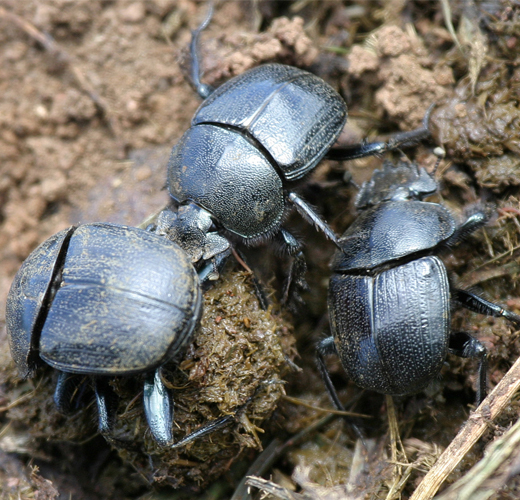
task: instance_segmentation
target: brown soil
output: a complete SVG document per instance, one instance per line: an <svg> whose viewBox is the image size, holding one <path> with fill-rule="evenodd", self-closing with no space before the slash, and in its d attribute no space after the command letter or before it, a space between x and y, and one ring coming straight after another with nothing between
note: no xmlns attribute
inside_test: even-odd
<svg viewBox="0 0 520 500"><path fill-rule="evenodd" d="M106 499L137 498L162 485L204 487L203 498L229 498L256 455L255 426L241 422L243 440L233 456L198 457L207 461L213 475L192 467L193 456L174 457L186 475L170 481L161 457L148 463L148 455L122 452L123 461L95 431L95 413L92 406L68 420L58 416L48 426L34 416L51 411L52 373L45 372L35 381L14 383L4 324L5 300L13 277L25 257L51 234L78 222L103 221L137 225L168 203L165 181L168 152L186 129L200 101L183 74L191 32L206 16L207 5L193 0L24 0L0 0L0 343L0 498L101 498ZM274 61L308 68L338 88L349 105L349 122L339 142L349 142L417 127L431 103L437 103L430 120L434 143L444 145L448 156L441 166L443 186L440 199L459 217L481 199L499 209L491 224L444 258L456 282L485 291L486 296L519 312L520 172L520 106L519 82L520 13L506 1L499 3L492 12L450 1L459 47L444 21L440 3L418 2L226 2L218 3L212 21L202 37L203 81L215 85L260 63ZM362 467L352 433L338 420L326 424L285 454L264 475L280 485L318 499L318 494L347 495L337 487L350 481L349 493L358 498L385 498L397 475L389 462L387 404L382 396L364 393L344 380L341 367L330 360L332 375L344 401L359 397L356 411L373 415L366 438L373 458ZM467 417L474 396L475 362L450 356L442 380L434 381L429 391L396 402L400 432L408 457L417 467L403 484L403 498L408 498L443 446L447 446ZM331 407L313 363L315 342L327 331L326 289L333 246L295 215L286 223L305 241L311 291L304 297L308 305L290 320L297 333L300 372L292 375L284 371L286 393L318 406ZM299 191L340 234L355 218L353 203L356 191L344 181L349 171L357 184L365 181L381 159L373 158L341 164L323 162ZM495 385L518 356L520 347L509 323L457 311L453 327L476 333L490 350L490 385ZM274 436L284 440L314 424L323 414L285 400L263 426L266 431L264 448ZM278 291L288 263L266 247L247 253L261 277ZM482 457L483 448L519 417L517 399L448 481L453 482ZM493 498L519 498L520 484L506 475L496 484ZM430 169L435 162L432 143L405 151L408 155ZM183 368L197 378L192 360L196 349L192 347ZM250 302L244 301L240 319L248 331ZM227 407L213 408L203 418L215 418L242 402ZM23 399L39 383L46 394L33 400ZM239 450L251 444L252 448L232 467ZM285 317L276 316L277 327L287 332ZM55 435L58 426L74 430L68 435ZM223 478L208 487L209 479L224 474ZM283 349L292 357L290 340ZM151 462L156 470L145 473Z"/></svg>

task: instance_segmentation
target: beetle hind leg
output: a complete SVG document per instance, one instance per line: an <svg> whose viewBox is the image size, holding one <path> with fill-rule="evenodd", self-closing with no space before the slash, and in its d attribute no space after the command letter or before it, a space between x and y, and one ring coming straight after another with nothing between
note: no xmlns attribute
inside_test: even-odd
<svg viewBox="0 0 520 500"><path fill-rule="evenodd" d="M330 227L311 206L295 193L291 192L288 196L289 201L291 202L301 216L308 222L323 233L326 237L334 243L340 251L344 251L337 236Z"/></svg>
<svg viewBox="0 0 520 500"><path fill-rule="evenodd" d="M333 336L330 336L320 341L317 345L317 352L316 359L317 365L329 395L336 409L340 411L346 411L345 408L341 402L332 381L328 370L325 363L324 356L333 354L338 355ZM363 434L358 426L353 422L351 418L344 417L348 424L352 429L363 444L366 450L367 448Z"/></svg>
<svg viewBox="0 0 520 500"><path fill-rule="evenodd" d="M54 396L54 402L59 412L65 415L69 415L79 408L79 406L82 394L85 387L85 377L80 375L59 371Z"/></svg>
<svg viewBox="0 0 520 500"><path fill-rule="evenodd" d="M478 372L477 394L476 401L477 407L484 400L487 394L487 350L482 343L465 332L454 332L450 334L449 345L449 351L457 356L465 358L477 358L479 363Z"/></svg>
<svg viewBox="0 0 520 500"><path fill-rule="evenodd" d="M330 377L330 375L325 363L324 356L327 355L338 354L336 348L333 337L331 336L320 341L317 345L317 354L316 359L317 365L330 397L335 407L341 411L346 411L339 399L338 395Z"/></svg>
<svg viewBox="0 0 520 500"><path fill-rule="evenodd" d="M98 411L98 424L99 432L106 438L110 440L112 437L118 407L119 399L105 378L100 377L94 380L94 386Z"/></svg>
<svg viewBox="0 0 520 500"><path fill-rule="evenodd" d="M229 425L237 421L248 406L255 398L261 389L270 383L280 383L280 381L269 382L261 383L255 390L251 396L241 405L237 407L233 413L220 417L200 427L200 428L189 434L180 440L170 445L171 448L180 448L194 441L212 433Z"/></svg>
<svg viewBox="0 0 520 500"><path fill-rule="evenodd" d="M486 396L487 386L487 351L483 344L466 333L462 332L457 332L450 335L449 347L450 351L455 354L462 357L471 357L479 359L479 380L477 388L477 405L479 405ZM520 325L520 316L513 313L503 308L499 305L489 301L469 291L455 288L452 292L455 301L463 307L469 310L477 313L495 317L503 317L514 323L518 328Z"/></svg>
<svg viewBox="0 0 520 500"><path fill-rule="evenodd" d="M202 83L200 78L201 74L198 47L200 34L208 25L212 18L214 6L213 2L209 2L209 9L206 17L199 27L192 31L192 39L190 45L191 71L191 77L193 85L196 91L202 99L206 99L214 90L209 84Z"/></svg>

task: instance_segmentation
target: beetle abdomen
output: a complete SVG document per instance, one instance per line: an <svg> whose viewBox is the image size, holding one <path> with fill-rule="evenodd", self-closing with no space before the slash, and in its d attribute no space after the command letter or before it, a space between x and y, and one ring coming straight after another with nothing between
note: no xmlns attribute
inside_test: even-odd
<svg viewBox="0 0 520 500"><path fill-rule="evenodd" d="M365 388L388 394L407 394L417 392L426 386L439 371L446 356L450 322L450 301L447 274L443 263L436 257L428 256L382 272L374 277L337 274L332 277L329 292L329 305L332 327L339 355L347 373L357 384Z"/></svg>
<svg viewBox="0 0 520 500"><path fill-rule="evenodd" d="M10 288L6 304L6 324L11 353L21 377L26 378L38 364L37 348L39 339L33 337L33 332L37 327L36 323L44 302L45 298L49 294L53 276L56 272L57 260L63 247L75 228L71 227L54 235L37 247L19 269Z"/></svg>
<svg viewBox="0 0 520 500"><path fill-rule="evenodd" d="M9 302L18 308L10 320L9 334L12 345L21 344L27 354L19 360L14 350L15 358L21 370L25 369L24 360L36 355L38 350L41 358L54 367L67 372L98 374L128 374L155 368L188 342L201 313L201 295L198 277L185 252L176 244L165 238L137 228L108 224L88 224L69 231L70 239L62 244L63 232L53 237L31 254L24 264L25 271L18 274L11 289ZM48 291L45 300L32 300L31 281L23 278L32 273L34 280L38 277ZM57 253L54 248L58 235L61 250ZM52 261L54 272L49 273L47 261ZM23 321L27 317L36 316L38 321Z"/></svg>
<svg viewBox="0 0 520 500"><path fill-rule="evenodd" d="M102 224L81 225L72 236L64 263L60 286L56 293L43 328L40 341L40 356L49 364L64 371L103 374L126 374L155 368L189 339L195 323L192 318L200 316L200 295L197 275L185 253L175 244L160 236L135 228Z"/></svg>
<svg viewBox="0 0 520 500"><path fill-rule="evenodd" d="M235 127L252 136L266 149L277 164L282 175L289 181L301 178L315 166L334 143L341 132L347 117L347 110L344 101L334 89L320 78L310 73L294 67L278 64L268 64L253 69L228 81L217 89L202 103L191 124L212 123Z"/></svg>
<svg viewBox="0 0 520 500"><path fill-rule="evenodd" d="M262 152L236 131L210 125L199 125L188 130L173 150L168 165L168 181L170 194L179 202L192 201L208 211L228 230L244 238L251 239L278 229L285 208L282 182L277 172Z"/></svg>

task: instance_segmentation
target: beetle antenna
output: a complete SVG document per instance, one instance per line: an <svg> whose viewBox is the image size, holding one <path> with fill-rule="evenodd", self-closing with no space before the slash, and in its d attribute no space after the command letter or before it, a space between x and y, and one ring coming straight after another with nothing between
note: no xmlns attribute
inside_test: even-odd
<svg viewBox="0 0 520 500"><path fill-rule="evenodd" d="M208 97L212 93L213 89L210 85L202 83L200 78L201 74L200 64L198 52L198 45L200 34L209 24L212 18L214 10L214 1L209 2L208 12L204 20L196 29L192 30L192 39L190 44L191 66L191 79L198 94L204 99Z"/></svg>

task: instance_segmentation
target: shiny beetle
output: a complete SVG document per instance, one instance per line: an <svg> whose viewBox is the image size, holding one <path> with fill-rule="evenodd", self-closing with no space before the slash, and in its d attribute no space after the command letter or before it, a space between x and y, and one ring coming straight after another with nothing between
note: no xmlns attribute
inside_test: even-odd
<svg viewBox="0 0 520 500"><path fill-rule="evenodd" d="M110 439L117 407L117 397L108 382L112 376L144 373L144 408L149 427L159 446L172 446L173 401L160 376L160 366L175 357L190 340L201 315L201 288L199 278L187 255L179 246L163 237L141 229L119 225L96 223L72 227L58 233L40 245L26 260L16 275L7 299L7 331L12 354L21 377L29 377L44 362L60 371L54 398L58 409L67 414L72 410L72 395L83 375L90 375L93 380L99 414L99 430Z"/></svg>
<svg viewBox="0 0 520 500"><path fill-rule="evenodd" d="M339 246L336 235L308 204L293 191L294 184L312 171L322 159L347 160L371 155L427 137L429 133L426 127L395 136L390 142L364 143L345 148L331 149L343 129L347 116L346 104L337 92L319 77L297 68L279 64L268 64L254 68L230 80L215 90L200 81L197 47L199 34L209 22L212 13L194 33L191 46L192 78L195 88L204 100L192 120L192 125L173 149L168 165L168 190L178 208L178 217L169 224L177 235L175 241L183 240L183 246L195 262L201 256L208 259L229 248L228 235L251 244L273 237L294 259L286 290L286 298L291 284L304 285L305 262L300 244L282 225L288 206L293 205L300 214Z"/></svg>
<svg viewBox="0 0 520 500"><path fill-rule="evenodd" d="M504 317L520 326L520 317L466 290L456 289L450 284L445 266L436 254L443 248L449 248L472 232L486 224L488 216L485 210L477 211L458 227L449 211L440 204L422 201L426 197L435 193L439 187L431 174L413 163L399 162L396 166L386 161L381 171L376 170L371 180L363 185L356 199L356 207L361 213L339 240L343 251L337 251L332 262L332 275L329 286L328 303L332 335L318 343L318 365L327 388L336 406L342 408L325 365L324 356L337 353L348 376L359 386L385 394L400 395L415 393L426 387L438 374L449 352L462 357L479 358L479 377L477 385L477 404L486 396L487 353L483 344L465 332L452 332L450 328L450 311L452 302L477 313Z"/></svg>

